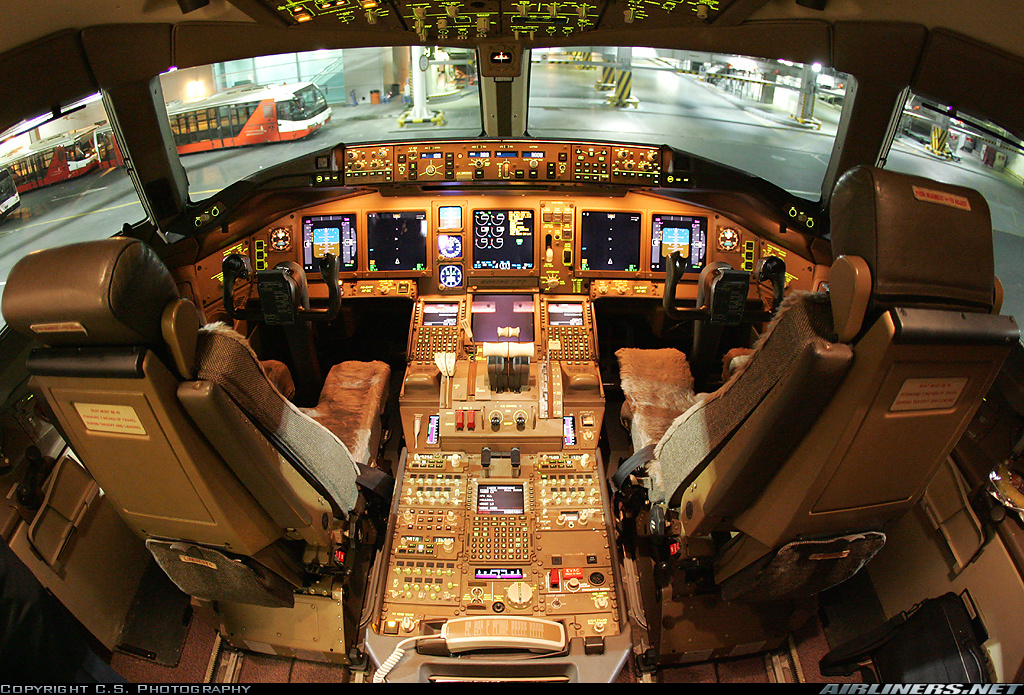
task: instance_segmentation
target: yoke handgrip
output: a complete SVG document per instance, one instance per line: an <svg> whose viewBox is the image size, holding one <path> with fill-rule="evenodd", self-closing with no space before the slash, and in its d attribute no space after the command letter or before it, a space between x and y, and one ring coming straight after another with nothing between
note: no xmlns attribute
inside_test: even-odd
<svg viewBox="0 0 1024 695"><path fill-rule="evenodd" d="M336 317L341 307L341 298L339 286L339 265L337 257L333 254L328 252L321 257L318 263L322 278L327 285L328 293L328 306L326 311L311 310L302 314L314 320L330 320Z"/></svg>
<svg viewBox="0 0 1024 695"><path fill-rule="evenodd" d="M757 279L762 282L768 281L771 282L773 290L773 297L772 312L776 311L783 299L785 287L786 275L786 269L785 262L780 258L776 256L768 256L760 259L757 263L755 270Z"/></svg>
<svg viewBox="0 0 1024 695"><path fill-rule="evenodd" d="M224 309L230 319L235 320L246 320L251 318L248 311L234 309L234 287L236 280L240 278L244 280L250 279L252 275L252 269L250 259L246 256L238 254L230 254L223 259L222 266L222 279L223 303Z"/></svg>

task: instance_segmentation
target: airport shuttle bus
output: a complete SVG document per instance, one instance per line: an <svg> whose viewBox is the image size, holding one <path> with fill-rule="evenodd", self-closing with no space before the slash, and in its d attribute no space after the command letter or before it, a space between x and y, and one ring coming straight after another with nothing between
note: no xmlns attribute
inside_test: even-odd
<svg viewBox="0 0 1024 695"><path fill-rule="evenodd" d="M82 132L56 135L33 143L23 149L10 154L0 160L0 165L8 168L11 172L19 192L25 191L73 179L84 175L97 168L98 164L94 143L92 138L94 129L90 128Z"/></svg>
<svg viewBox="0 0 1024 695"><path fill-rule="evenodd" d="M1019 0L754 0L499 2L336 0L34 0L29 23L23 2L0 0L0 134L87 124L87 129L34 143L0 161L0 564L0 695L97 680L108 694L159 683L160 692L239 691L247 683L513 683L815 683L819 693L1011 693L1024 677L1024 222L1024 18ZM200 100L177 101L210 81L236 86ZM45 188L100 167L91 180Z"/></svg>
<svg viewBox="0 0 1024 695"><path fill-rule="evenodd" d="M20 197L12 175L8 169L0 169L0 219L4 219L20 206Z"/></svg>
<svg viewBox="0 0 1024 695"><path fill-rule="evenodd" d="M252 86L233 88L196 102L168 104L168 115L179 155L222 148L301 139L307 137L328 122L332 112L319 88L311 83L296 83L287 85L262 87Z"/></svg>

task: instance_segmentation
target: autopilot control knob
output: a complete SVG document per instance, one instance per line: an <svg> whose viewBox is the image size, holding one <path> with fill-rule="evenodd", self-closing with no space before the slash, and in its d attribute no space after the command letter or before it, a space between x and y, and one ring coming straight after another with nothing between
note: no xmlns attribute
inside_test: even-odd
<svg viewBox="0 0 1024 695"><path fill-rule="evenodd" d="M490 421L492 430L497 431L499 430L501 425L502 419L502 415L498 412L493 412L490 417Z"/></svg>

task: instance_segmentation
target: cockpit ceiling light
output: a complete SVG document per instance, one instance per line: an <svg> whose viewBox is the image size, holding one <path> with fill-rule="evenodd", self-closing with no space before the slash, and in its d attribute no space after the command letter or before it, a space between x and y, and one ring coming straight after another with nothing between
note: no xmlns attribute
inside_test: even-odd
<svg viewBox="0 0 1024 695"><path fill-rule="evenodd" d="M309 11L303 7L296 7L291 10L293 18L298 22L303 22L311 20L313 17Z"/></svg>

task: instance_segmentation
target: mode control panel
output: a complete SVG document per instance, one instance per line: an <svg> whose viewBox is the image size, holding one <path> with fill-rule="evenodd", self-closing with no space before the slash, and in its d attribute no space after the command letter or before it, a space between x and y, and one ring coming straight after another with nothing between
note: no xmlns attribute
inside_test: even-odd
<svg viewBox="0 0 1024 695"><path fill-rule="evenodd" d="M347 147L341 157L347 185L394 183L416 183L484 181L493 182L574 182L649 185L659 185L662 171L662 153L658 147L528 140L475 140L434 143L407 143Z"/></svg>
<svg viewBox="0 0 1024 695"><path fill-rule="evenodd" d="M619 634L623 626L609 527L608 504L598 452L594 450L583 453L553 453L514 455L498 452L488 456L461 451L407 454L400 471L401 489L393 506L389 561L383 581L383 598L375 632L386 637L419 635L423 622L470 615L527 615L563 621L572 637L598 637Z"/></svg>

